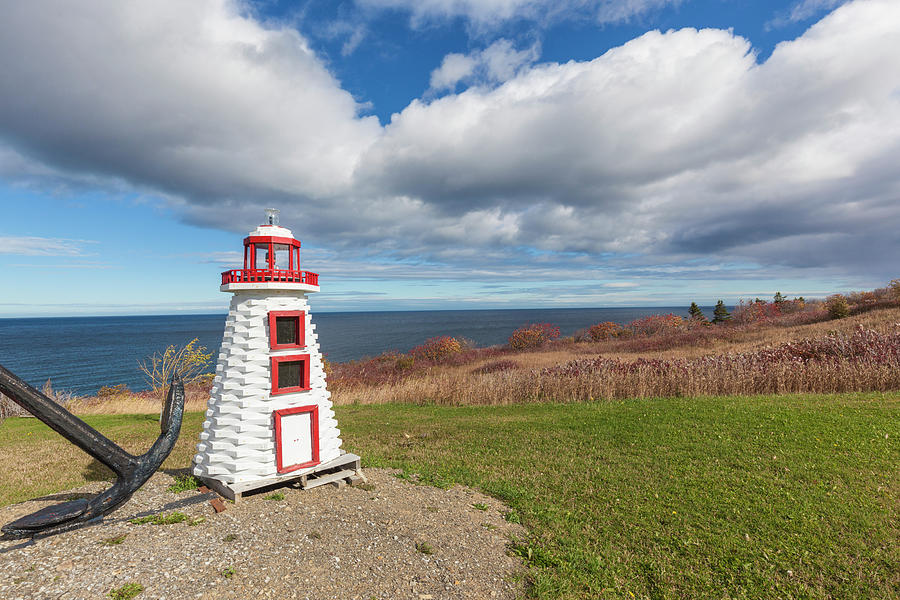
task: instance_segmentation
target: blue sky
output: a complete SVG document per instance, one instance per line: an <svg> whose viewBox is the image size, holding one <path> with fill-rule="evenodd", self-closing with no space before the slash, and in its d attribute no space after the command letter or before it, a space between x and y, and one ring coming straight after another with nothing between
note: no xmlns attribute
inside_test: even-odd
<svg viewBox="0 0 900 600"><path fill-rule="evenodd" d="M414 309L702 305L775 294L818 296L837 291L878 287L897 276L900 118L900 4L892 0L601 0L358 0L305 2L208 0L131 3L103 0L75 3L51 1L4 4L0 52L15 59L0 74L0 193L0 317L225 312L228 296L218 291L219 272L239 265L242 236L262 219L262 207L274 205L302 243L304 268L321 273L322 292L310 299L317 311Z"/></svg>

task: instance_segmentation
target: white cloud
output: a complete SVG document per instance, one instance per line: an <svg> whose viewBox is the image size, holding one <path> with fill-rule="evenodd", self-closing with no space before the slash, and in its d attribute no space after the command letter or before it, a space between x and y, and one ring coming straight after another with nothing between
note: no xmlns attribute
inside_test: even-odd
<svg viewBox="0 0 900 600"><path fill-rule="evenodd" d="M84 256L84 246L95 242L84 240L39 237L31 236L0 236L0 254L32 256Z"/></svg>
<svg viewBox="0 0 900 600"><path fill-rule="evenodd" d="M662 7L668 4L678 4L682 0L357 0L358 4L366 8L389 9L402 9L409 12L414 26L462 17L479 30L488 29L512 20L521 19L543 22L558 20L590 18L600 23L625 21L633 17Z"/></svg>
<svg viewBox="0 0 900 600"><path fill-rule="evenodd" d="M97 0L75 4L61 0L6 5L0 27L0 53L10 58L0 75L0 128L3 138L19 151L65 169L119 177L197 199L233 199L286 192L316 198L346 189L359 155L380 134L376 118L357 118L358 105L326 69L301 35L288 28L267 28L240 12L241 4L230 0L160 1L136 4Z"/></svg>
<svg viewBox="0 0 900 600"><path fill-rule="evenodd" d="M506 39L499 39L483 50L477 50L465 55L457 53L452 53L445 56L439 68L433 71L430 78L430 88L435 91L448 90L453 91L459 83L476 84L494 84L501 83L515 76L520 70L536 61L540 54L539 44L535 44L523 50L516 50L512 42Z"/></svg>
<svg viewBox="0 0 900 600"><path fill-rule="evenodd" d="M884 277L893 267L884 248L897 248L896 237L887 223L898 218L900 176L889 166L900 147L900 32L900 4L886 0L855 2L837 10L797 40L780 44L764 64L758 64L747 40L721 30L650 32L592 61L529 67L495 89L474 88L427 103L417 100L392 119L383 136L361 162L361 175L382 189L440 206L442 216L458 218L494 206L506 221L519 222L513 242L553 251L635 253L649 260L715 254L727 259L802 267L844 268L851 263ZM794 239L804 239L816 251L798 252ZM803 236L839 232L844 236Z"/></svg>
<svg viewBox="0 0 900 600"><path fill-rule="evenodd" d="M2 171L9 178L26 158L40 166L25 173L103 177L162 192L192 223L243 231L257 222L262 205L279 205L283 221L305 240L371 264L401 258L412 274L457 272L490 280L511 272L527 274L534 263L561 277L719 277L801 272L874 278L895 278L900 195L896 158L900 152L900 3L890 0L859 0L837 9L796 40L780 44L762 65L745 39L723 30L650 32L591 61L541 64L504 44L470 54L455 68L437 69L435 89L466 81L485 83L433 100L414 100L385 127L358 115L358 106L296 32L264 27L226 1L89 4L61 3L53 10L14 3L0 22L0 53L18 58L0 72L0 126Z"/></svg>
<svg viewBox="0 0 900 600"><path fill-rule="evenodd" d="M848 0L797 0L788 11L781 13L767 23L767 28L782 27L794 23L808 20L845 3Z"/></svg>

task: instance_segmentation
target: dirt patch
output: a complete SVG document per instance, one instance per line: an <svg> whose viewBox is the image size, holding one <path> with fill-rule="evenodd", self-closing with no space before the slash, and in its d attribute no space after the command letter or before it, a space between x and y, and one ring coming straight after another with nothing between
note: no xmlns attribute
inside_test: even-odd
<svg viewBox="0 0 900 600"><path fill-rule="evenodd" d="M507 552L511 537L524 537L524 529L503 519L504 506L499 501L458 485L446 491L397 479L388 471L367 469L370 486L337 488L326 486L306 491L285 487L248 497L217 515L208 502L217 495L191 491L174 494L166 490L174 479L158 472L128 503L97 525L34 540L0 540L0 598L48 598L71 599L105 597L110 590L132 582L144 587L138 598L342 598L409 598L417 600L464 598L515 598L522 590L517 573L523 572L521 562ZM81 494L100 492L106 484L98 483L70 492L0 508L0 522L5 523L50 504ZM131 519L178 511L187 519L173 524L131 524Z"/></svg>

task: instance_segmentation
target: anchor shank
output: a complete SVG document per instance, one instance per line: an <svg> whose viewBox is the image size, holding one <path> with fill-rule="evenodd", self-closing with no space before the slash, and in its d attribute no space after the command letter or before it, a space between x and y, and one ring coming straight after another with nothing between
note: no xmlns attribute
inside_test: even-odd
<svg viewBox="0 0 900 600"><path fill-rule="evenodd" d="M111 469L118 475L126 474L135 465L135 457L124 451L116 444L83 421L0 365L0 391L71 442Z"/></svg>

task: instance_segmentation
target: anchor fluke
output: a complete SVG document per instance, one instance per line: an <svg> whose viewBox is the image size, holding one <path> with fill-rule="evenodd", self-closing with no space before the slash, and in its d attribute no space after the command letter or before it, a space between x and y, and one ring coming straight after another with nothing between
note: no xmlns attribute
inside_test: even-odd
<svg viewBox="0 0 900 600"><path fill-rule="evenodd" d="M25 537L41 533L56 533L77 527L108 514L122 504L156 472L172 450L179 436L184 408L184 387L181 379L176 373L172 377L162 415L160 436L145 454L138 456L131 455L83 421L0 365L0 391L64 437L113 471L118 476L113 486L90 500L80 499L47 507L3 526L1 531L11 537Z"/></svg>

